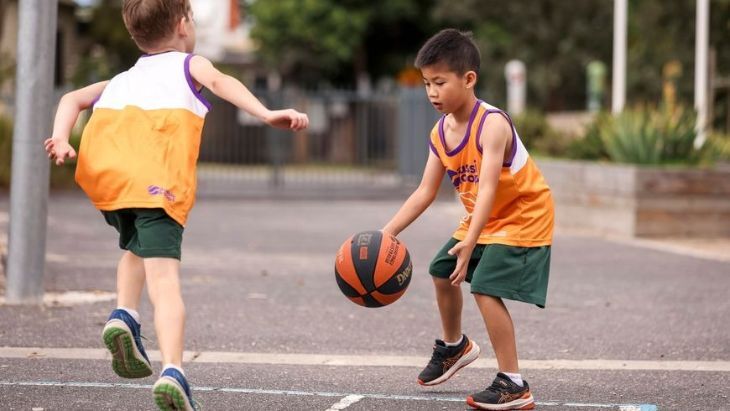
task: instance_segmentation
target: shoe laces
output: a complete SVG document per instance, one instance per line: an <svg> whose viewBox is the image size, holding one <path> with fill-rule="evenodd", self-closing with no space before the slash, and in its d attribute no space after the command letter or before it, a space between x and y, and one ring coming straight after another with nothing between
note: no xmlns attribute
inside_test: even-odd
<svg viewBox="0 0 730 411"><path fill-rule="evenodd" d="M434 350L430 361L431 364L436 364L440 365L446 358L446 350L440 349L440 347L436 346L434 346Z"/></svg>
<svg viewBox="0 0 730 411"><path fill-rule="evenodd" d="M501 379L498 378L493 381L491 385L486 388L485 390L493 392L500 393L506 390L508 390L508 386L503 384Z"/></svg>

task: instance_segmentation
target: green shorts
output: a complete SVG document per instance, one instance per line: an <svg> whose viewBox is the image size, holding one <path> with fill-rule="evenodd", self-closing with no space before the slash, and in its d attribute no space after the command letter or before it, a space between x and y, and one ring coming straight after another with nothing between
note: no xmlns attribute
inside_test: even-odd
<svg viewBox="0 0 730 411"><path fill-rule="evenodd" d="M153 258L158 257L180 259L183 227L173 219L161 208L132 208L102 212L107 223L115 228L119 233L119 245L121 249L127 250L142 258Z"/></svg>
<svg viewBox="0 0 730 411"><path fill-rule="evenodd" d="M470 283L472 293L495 296L534 304L541 308L545 308L549 274L551 246L531 247L520 247L497 244L491 244L485 245L477 244L472 254L468 267L466 281ZM429 272L435 277L448 279L455 269L457 258L447 253L459 240L452 238L444 245L431 262Z"/></svg>

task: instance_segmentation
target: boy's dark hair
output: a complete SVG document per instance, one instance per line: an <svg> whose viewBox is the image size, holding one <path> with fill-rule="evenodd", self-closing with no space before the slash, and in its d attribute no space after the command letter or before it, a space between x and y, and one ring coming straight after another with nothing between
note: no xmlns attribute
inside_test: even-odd
<svg viewBox="0 0 730 411"><path fill-rule="evenodd" d="M191 9L189 0L124 0L122 13L125 26L138 47L143 50L153 48L172 35L180 18L187 18Z"/></svg>
<svg viewBox="0 0 730 411"><path fill-rule="evenodd" d="M419 51L415 61L415 66L419 69L441 63L446 64L450 70L462 75L468 71L473 71L479 74L480 64L480 52L474 40L471 32L464 32L452 28L442 30L427 40Z"/></svg>

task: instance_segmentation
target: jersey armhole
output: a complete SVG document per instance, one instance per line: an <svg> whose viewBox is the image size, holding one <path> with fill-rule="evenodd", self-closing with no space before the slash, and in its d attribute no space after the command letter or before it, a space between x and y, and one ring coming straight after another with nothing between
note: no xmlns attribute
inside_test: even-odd
<svg viewBox="0 0 730 411"><path fill-rule="evenodd" d="M487 110L482 117L479 124L477 131L476 139L476 143L479 153L483 155L483 148L480 139L483 125L488 115L494 113L498 113L502 115L508 122L510 126L512 135L511 148L509 158L507 162L503 162L503 167L510 167L513 161L516 154L517 144L516 131L512 121L508 114L500 110Z"/></svg>
<svg viewBox="0 0 730 411"><path fill-rule="evenodd" d="M201 94L202 88L199 91L195 86L194 81L190 73L190 61L196 54L188 54L184 61L184 71L186 80L191 91L200 102L210 111L212 104Z"/></svg>

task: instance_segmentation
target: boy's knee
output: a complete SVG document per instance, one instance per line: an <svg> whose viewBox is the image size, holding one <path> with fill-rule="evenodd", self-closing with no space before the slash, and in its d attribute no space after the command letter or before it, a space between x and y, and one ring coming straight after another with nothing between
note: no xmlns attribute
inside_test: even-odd
<svg viewBox="0 0 730 411"><path fill-rule="evenodd" d="M435 276L432 276L433 281L437 291L442 291L446 292L451 291L455 289L460 291L460 289L456 287L455 287L451 284L451 280L447 278L443 278Z"/></svg>

